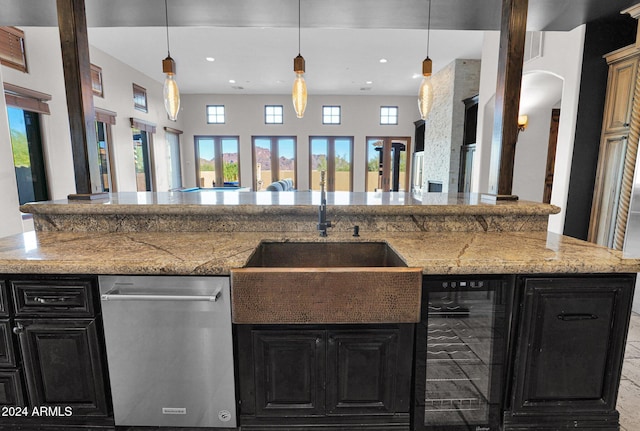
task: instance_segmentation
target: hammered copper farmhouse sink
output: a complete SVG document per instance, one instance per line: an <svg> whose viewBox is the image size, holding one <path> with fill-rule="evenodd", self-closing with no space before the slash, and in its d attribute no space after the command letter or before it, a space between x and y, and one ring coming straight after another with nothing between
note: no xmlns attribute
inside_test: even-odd
<svg viewBox="0 0 640 431"><path fill-rule="evenodd" d="M420 320L421 268L408 268L400 256L385 242L262 242L256 249L244 268L231 270L232 304L233 323L244 324L411 323Z"/></svg>

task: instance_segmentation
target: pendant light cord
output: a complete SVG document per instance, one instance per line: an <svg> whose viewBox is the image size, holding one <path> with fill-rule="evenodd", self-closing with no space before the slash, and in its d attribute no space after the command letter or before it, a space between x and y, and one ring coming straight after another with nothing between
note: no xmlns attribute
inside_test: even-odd
<svg viewBox="0 0 640 431"><path fill-rule="evenodd" d="M427 58L429 58L430 35L430 31L431 13L431 0L428 0L428 19L427 38Z"/></svg>
<svg viewBox="0 0 640 431"><path fill-rule="evenodd" d="M300 55L301 49L301 0L298 0L298 34L299 50L299 54L297 55Z"/></svg>
<svg viewBox="0 0 640 431"><path fill-rule="evenodd" d="M167 0L165 0L165 17L166 33L167 45L168 53L168 57L170 57L169 35L168 20L168 11Z"/></svg>

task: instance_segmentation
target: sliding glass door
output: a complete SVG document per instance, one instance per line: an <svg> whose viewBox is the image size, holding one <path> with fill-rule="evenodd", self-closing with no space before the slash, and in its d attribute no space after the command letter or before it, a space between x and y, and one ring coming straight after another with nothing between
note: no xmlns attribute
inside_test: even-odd
<svg viewBox="0 0 640 431"><path fill-rule="evenodd" d="M49 196L48 191L41 137L39 114L14 107L8 105L7 110L9 122L13 159L18 190L19 201L21 205L28 202L48 200Z"/></svg>
<svg viewBox="0 0 640 431"><path fill-rule="evenodd" d="M239 162L239 137L235 136L195 136L195 148L197 172L197 183L201 188L205 188L229 186L239 186L240 171Z"/></svg>
<svg viewBox="0 0 640 431"><path fill-rule="evenodd" d="M291 179L295 189L297 176L296 153L296 137L290 136L261 136L259 137L252 137L253 157L253 168L254 190L257 191L264 190L272 182L284 179Z"/></svg>
<svg viewBox="0 0 640 431"><path fill-rule="evenodd" d="M353 137L310 137L310 159L309 163L310 181L310 190L320 190L320 171L326 171L326 191L352 191L353 185Z"/></svg>

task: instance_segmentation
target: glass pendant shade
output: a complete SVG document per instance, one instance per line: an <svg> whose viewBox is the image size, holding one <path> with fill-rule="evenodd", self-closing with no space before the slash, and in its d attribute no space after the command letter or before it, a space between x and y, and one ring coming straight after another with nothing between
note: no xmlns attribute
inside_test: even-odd
<svg viewBox="0 0 640 431"><path fill-rule="evenodd" d="M163 73L166 73L166 78L164 83L163 92L164 103L167 114L171 121L176 121L180 106L180 98L179 89L175 77L176 68L174 60L169 56L163 60Z"/></svg>
<svg viewBox="0 0 640 431"><path fill-rule="evenodd" d="M307 89L303 73L297 73L293 84L292 97L294 109L298 118L303 118L304 112L306 108L307 102Z"/></svg>
<svg viewBox="0 0 640 431"><path fill-rule="evenodd" d="M297 74L293 84L292 95L293 106L297 116L297 118L303 118L307 103L307 90L306 83L304 78L305 66L304 58L299 54L294 60L294 72Z"/></svg>
<svg viewBox="0 0 640 431"><path fill-rule="evenodd" d="M428 58L423 61L423 79L419 89L418 104L420 115L423 120L427 118L433 106L434 94L431 75L432 67L431 60Z"/></svg>
<svg viewBox="0 0 640 431"><path fill-rule="evenodd" d="M180 106L180 98L179 89L177 83L173 74L168 74L165 79L163 91L164 103L166 111L170 120L172 121L176 121L178 114Z"/></svg>

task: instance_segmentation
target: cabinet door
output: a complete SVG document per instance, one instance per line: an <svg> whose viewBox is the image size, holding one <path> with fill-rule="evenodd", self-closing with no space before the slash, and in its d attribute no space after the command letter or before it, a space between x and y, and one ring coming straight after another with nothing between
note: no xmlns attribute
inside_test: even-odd
<svg viewBox="0 0 640 431"><path fill-rule="evenodd" d="M629 127L637 69L638 59L639 58L635 57L610 65L607 92L607 100L605 106L603 133L621 132Z"/></svg>
<svg viewBox="0 0 640 431"><path fill-rule="evenodd" d="M13 338L11 333L12 329L11 323L9 319L2 319L0 322L0 368L5 367L15 367L16 365L15 355L14 351Z"/></svg>
<svg viewBox="0 0 640 431"><path fill-rule="evenodd" d="M512 408L514 412L547 413L596 412L612 411L615 407L630 309L630 296L633 290L633 280L629 278L532 278L524 280L524 306L516 351L515 385Z"/></svg>
<svg viewBox="0 0 640 431"><path fill-rule="evenodd" d="M0 281L0 316L9 316L9 309L7 299L8 301L6 285L4 281Z"/></svg>
<svg viewBox="0 0 640 431"><path fill-rule="evenodd" d="M252 332L255 366L256 416L304 416L324 414L324 405L325 353L324 330L257 330Z"/></svg>
<svg viewBox="0 0 640 431"><path fill-rule="evenodd" d="M395 413L395 395L399 330L395 329L332 330L328 332L327 361L327 414L346 414Z"/></svg>
<svg viewBox="0 0 640 431"><path fill-rule="evenodd" d="M0 405L5 406L25 406L25 401L23 396L21 375L19 370L0 370Z"/></svg>
<svg viewBox="0 0 640 431"><path fill-rule="evenodd" d="M18 319L16 324L27 383L29 401L32 406L70 406L73 410L73 416L81 416L85 415L106 416L108 412L105 391L102 361L95 321L91 319L72 320L60 319Z"/></svg>

